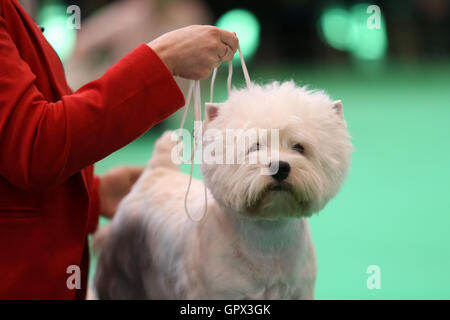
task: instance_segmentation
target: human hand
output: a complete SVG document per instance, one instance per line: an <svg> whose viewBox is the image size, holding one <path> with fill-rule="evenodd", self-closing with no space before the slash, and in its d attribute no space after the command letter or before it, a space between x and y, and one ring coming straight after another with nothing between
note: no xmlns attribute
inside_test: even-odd
<svg viewBox="0 0 450 320"><path fill-rule="evenodd" d="M134 167L120 166L109 171L101 176L100 177L99 189L100 205L100 214L111 219L114 215L121 200L128 194L132 187L143 171L143 168L139 167Z"/></svg>
<svg viewBox="0 0 450 320"><path fill-rule="evenodd" d="M173 75L196 80L207 78L211 72L213 68L219 66L222 61L230 61L233 57L238 47L238 39L235 34L212 26L193 25L167 33L152 41L148 44L158 55L168 68Z"/></svg>

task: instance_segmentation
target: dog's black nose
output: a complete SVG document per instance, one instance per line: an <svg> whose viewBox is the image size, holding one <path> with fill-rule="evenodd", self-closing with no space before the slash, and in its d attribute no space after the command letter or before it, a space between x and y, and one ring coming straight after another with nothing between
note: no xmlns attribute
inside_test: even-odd
<svg viewBox="0 0 450 320"><path fill-rule="evenodd" d="M278 162L271 162L269 166L269 169L274 168L272 169L276 169L276 165L278 164L278 169L274 174L273 172L272 176L276 181L281 182L287 178L290 172L290 168L291 170L289 163L284 161L280 161Z"/></svg>

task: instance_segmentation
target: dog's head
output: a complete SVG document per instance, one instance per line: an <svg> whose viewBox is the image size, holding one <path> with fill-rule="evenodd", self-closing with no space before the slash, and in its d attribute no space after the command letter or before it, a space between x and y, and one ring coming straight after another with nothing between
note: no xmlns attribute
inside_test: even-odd
<svg viewBox="0 0 450 320"><path fill-rule="evenodd" d="M334 102L322 91L309 91L303 87L297 87L292 81L281 84L276 82L265 86L253 85L249 88L233 91L225 103L207 105L207 122L203 143L204 159L201 167L205 182L220 206L243 215L256 218L271 218L308 216L321 210L325 205L338 191L345 178L350 162L352 147L343 114L342 104L339 100ZM215 161L204 161L214 156Z"/></svg>

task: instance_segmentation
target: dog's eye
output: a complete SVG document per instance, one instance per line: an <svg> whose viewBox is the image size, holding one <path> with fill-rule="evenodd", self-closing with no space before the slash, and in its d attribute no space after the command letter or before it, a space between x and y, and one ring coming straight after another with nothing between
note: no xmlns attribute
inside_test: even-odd
<svg viewBox="0 0 450 320"><path fill-rule="evenodd" d="M250 148L248 152L250 153L255 151L260 150L260 144L258 143L254 143L256 144L253 144Z"/></svg>
<svg viewBox="0 0 450 320"><path fill-rule="evenodd" d="M300 144L296 144L293 146L293 150L294 150L302 154L303 154L305 150L304 151L304 147Z"/></svg>

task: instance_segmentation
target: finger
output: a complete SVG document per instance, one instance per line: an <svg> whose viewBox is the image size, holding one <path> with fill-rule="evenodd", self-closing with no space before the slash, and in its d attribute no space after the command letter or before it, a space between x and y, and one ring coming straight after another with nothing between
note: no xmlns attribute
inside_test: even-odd
<svg viewBox="0 0 450 320"><path fill-rule="evenodd" d="M224 58L227 53L228 50L227 45L223 44L219 44L219 46L217 47L219 62Z"/></svg>
<svg viewBox="0 0 450 320"><path fill-rule="evenodd" d="M221 60L217 60L217 62L215 62L212 68L215 69L213 68L218 68L220 65L222 61Z"/></svg>
<svg viewBox="0 0 450 320"><path fill-rule="evenodd" d="M202 80L210 77L211 71L212 73L212 68L209 67L207 68L202 71L197 75L192 79L198 80Z"/></svg>
<svg viewBox="0 0 450 320"><path fill-rule="evenodd" d="M232 50L229 46L225 45L225 46L227 50L226 49L226 54L222 57L221 61L231 61L233 58L235 53L236 52Z"/></svg>
<svg viewBox="0 0 450 320"><path fill-rule="evenodd" d="M221 41L230 47L233 53L234 54L238 48L239 44L238 38L237 37L235 33L232 33L225 30L221 30L220 28L220 37Z"/></svg>

